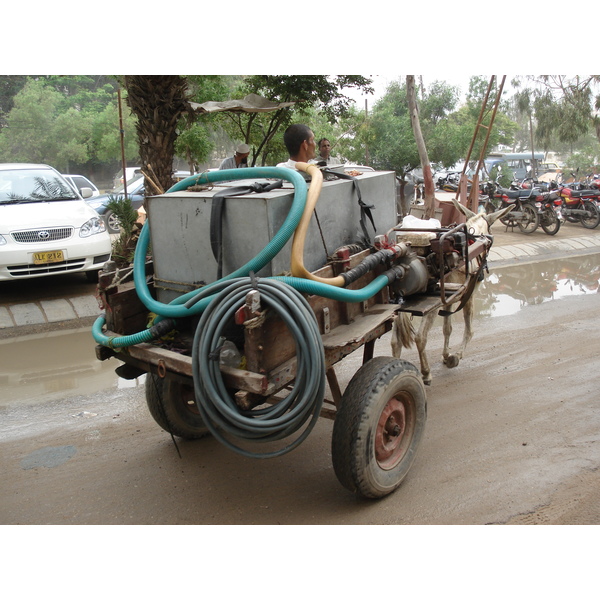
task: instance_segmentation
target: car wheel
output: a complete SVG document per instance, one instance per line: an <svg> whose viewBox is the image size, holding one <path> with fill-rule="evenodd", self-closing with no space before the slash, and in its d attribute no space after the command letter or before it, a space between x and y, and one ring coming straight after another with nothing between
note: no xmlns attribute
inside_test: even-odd
<svg viewBox="0 0 600 600"><path fill-rule="evenodd" d="M120 224L116 216L112 210L108 210L104 216L107 228L109 233L116 234L120 233Z"/></svg>

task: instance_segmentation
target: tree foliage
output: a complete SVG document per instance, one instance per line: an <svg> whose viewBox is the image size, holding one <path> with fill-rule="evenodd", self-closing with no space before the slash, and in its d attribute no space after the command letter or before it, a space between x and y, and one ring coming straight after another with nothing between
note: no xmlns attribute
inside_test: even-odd
<svg viewBox="0 0 600 600"><path fill-rule="evenodd" d="M294 106L267 113L221 113L221 123L232 139L249 144L253 149L250 156L251 164L275 164L287 158L281 138L281 131L294 122L308 121L312 109L316 107L330 124L341 118L348 115L353 103L351 99L343 93L344 89L351 88L361 89L366 93L372 93L371 80L362 76L348 75L287 76L255 75L240 78L234 95L237 99L251 93L257 94L277 103L296 102Z"/></svg>
<svg viewBox="0 0 600 600"><path fill-rule="evenodd" d="M526 80L527 84L516 93L516 104L521 113L531 114L535 121L535 137L545 150L549 150L556 141L573 144L592 130L600 142L600 118L598 114L600 107L600 76L594 75L569 77L562 75L544 75L542 76L531 76ZM522 82L518 78L513 84L520 86Z"/></svg>
<svg viewBox="0 0 600 600"><path fill-rule="evenodd" d="M472 161L477 161L481 156L484 145L487 137L487 144L484 154L485 155L497 146L512 146L518 127L517 123L511 119L508 113L510 106L509 101L501 99L506 93L504 87L488 137L488 129L492 122L493 106L499 90L499 83L496 77L489 89L490 79L480 76L474 76L470 78L466 104L457 112L462 113L460 117L465 125L461 142L464 146L463 155L467 152L475 133L477 122L481 114L481 127L477 134L470 157ZM486 94L489 88L488 100L486 104Z"/></svg>
<svg viewBox="0 0 600 600"><path fill-rule="evenodd" d="M408 106L406 83L402 80L397 80L389 85L384 96L376 103L363 133L364 144L368 146L372 165L377 169L394 170L402 177L420 165L419 153L414 139ZM431 161L449 166L458 160L464 152L461 134L465 127L461 121L451 118L458 102L458 90L441 82L436 82L422 96L419 100L420 124Z"/></svg>
<svg viewBox="0 0 600 600"><path fill-rule="evenodd" d="M120 156L120 140L116 99L117 81L110 83L106 77L75 76L44 76L40 77L17 78L18 83L24 83L11 99L11 109L4 119L4 125L0 131L0 160L49 163L64 172L68 172L70 163L83 164L114 160ZM134 119L127 110L124 126L127 141L126 156L133 160L138 154L137 143L133 135Z"/></svg>
<svg viewBox="0 0 600 600"><path fill-rule="evenodd" d="M214 115L193 115L186 113L181 118L178 127L178 136L175 142L175 153L186 160L191 172L197 171L200 164L208 160L216 146L217 132L221 129L218 118ZM209 101L221 101L229 99L235 79L227 76L201 76L193 75L186 77L188 87L187 98L191 101L198 103Z"/></svg>

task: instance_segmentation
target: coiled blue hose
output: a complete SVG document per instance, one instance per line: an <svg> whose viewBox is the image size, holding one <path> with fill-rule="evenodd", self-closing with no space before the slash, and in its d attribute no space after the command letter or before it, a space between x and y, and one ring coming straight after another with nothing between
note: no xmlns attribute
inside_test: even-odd
<svg viewBox="0 0 600 600"><path fill-rule="evenodd" d="M134 282L138 296L147 309L159 316L157 321L189 317L202 313L195 335L192 351L193 375L196 403L206 426L217 439L236 452L247 456L267 458L283 454L298 446L308 435L318 419L324 398L325 384L325 361L322 341L313 311L301 293L314 294L347 302L359 302L369 299L391 281L387 275L381 275L361 290L351 290L316 281L292 277L249 279L246 275L259 271L273 259L293 235L304 211L307 193L304 177L294 170L271 167L261 167L205 173L187 178L169 189L168 193L186 190L189 186L217 181L253 178L281 178L292 182L295 188L294 200L290 211L282 226L266 247L254 258L234 272L213 283L183 295L167 304L156 301L151 295L146 281L145 260L150 240L149 221L144 224L136 247L133 266ZM277 312L293 336L296 344L297 372L292 389L286 398L267 408L248 411L240 410L224 386L216 350L224 328L251 289L259 289L261 301ZM101 332L106 320L101 315L94 324L91 332L96 342L114 349L122 348L155 339L162 329L157 327L128 336L110 337ZM241 448L224 436L261 442L281 440L299 431L310 418L308 425L290 444L276 451L257 454Z"/></svg>
<svg viewBox="0 0 600 600"><path fill-rule="evenodd" d="M240 454L257 458L268 458L281 455L295 448L308 436L319 416L324 397L325 383L325 356L319 330L313 311L303 296L282 282L267 278L256 280L249 278L238 278L229 282L212 300L200 319L193 342L192 358L196 403L205 425L220 442ZM235 312L244 301L246 294L255 288L261 294L261 302L276 312L286 324L296 343L297 372L293 387L285 398L266 408L249 410L240 410L225 387L219 365L219 345L223 332L230 324ZM260 442L272 442L288 437L297 432L313 415L311 421L298 437L285 447L271 452L261 453L250 452L231 442L226 434L238 439Z"/></svg>

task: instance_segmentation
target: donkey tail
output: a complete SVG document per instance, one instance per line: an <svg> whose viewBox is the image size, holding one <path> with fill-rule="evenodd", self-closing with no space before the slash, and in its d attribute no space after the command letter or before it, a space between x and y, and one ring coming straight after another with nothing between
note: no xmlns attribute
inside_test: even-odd
<svg viewBox="0 0 600 600"><path fill-rule="evenodd" d="M405 312L399 312L396 316L393 323L391 343L393 356L399 359L402 348L411 348L415 337L415 330L413 326L411 316Z"/></svg>

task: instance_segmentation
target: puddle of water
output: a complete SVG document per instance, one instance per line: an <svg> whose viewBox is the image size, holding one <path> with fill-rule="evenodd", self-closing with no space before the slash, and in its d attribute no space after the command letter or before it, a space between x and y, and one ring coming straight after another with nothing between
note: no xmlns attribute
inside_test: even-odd
<svg viewBox="0 0 600 600"><path fill-rule="evenodd" d="M12 339L0 340L0 388L3 392L0 396L0 408L22 403L33 404L40 403L75 395L86 395L112 388L132 387L141 384L143 378L131 381L120 379L113 370L122 363L113 359L102 362L95 357L95 344L90 331L86 329L73 330L30 335Z"/></svg>
<svg viewBox="0 0 600 600"><path fill-rule="evenodd" d="M119 378L113 370L122 363L114 359L102 362L95 358L95 343L88 329L73 330L47 333L0 341L0 390L0 408L20 403L36 404L75 395L87 395L112 388L116 389L143 385L144 377L129 381ZM526 306L581 294L598 293L600 288L600 254L519 265L492 270L475 292L475 313L478 318L508 315L515 313Z"/></svg>
<svg viewBox="0 0 600 600"><path fill-rule="evenodd" d="M592 254L586 256L557 259L494 269L490 269L490 273L475 292L475 313L476 317L503 316L514 314L526 306L535 305L576 295L600 293L600 255Z"/></svg>

